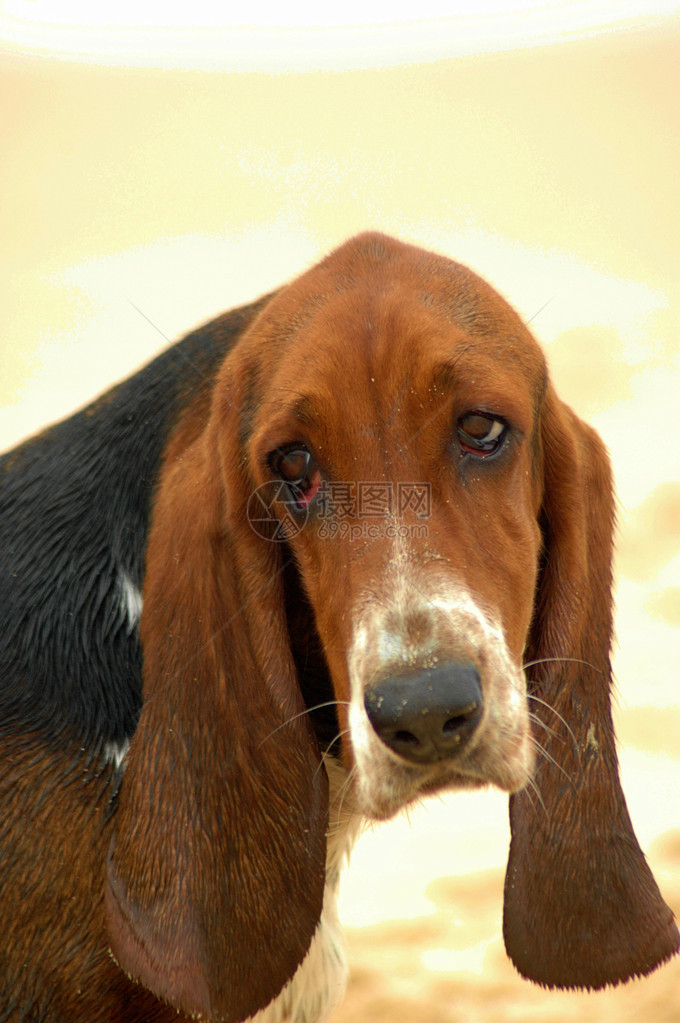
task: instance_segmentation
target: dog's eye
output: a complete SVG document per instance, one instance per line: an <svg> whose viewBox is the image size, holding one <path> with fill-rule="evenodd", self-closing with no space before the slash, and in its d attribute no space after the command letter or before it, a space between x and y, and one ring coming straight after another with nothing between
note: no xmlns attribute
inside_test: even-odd
<svg viewBox="0 0 680 1023"><path fill-rule="evenodd" d="M274 456L273 469L287 482L299 486L305 480L311 460L311 454L307 450L295 448L291 450L277 451Z"/></svg>
<svg viewBox="0 0 680 1023"><path fill-rule="evenodd" d="M507 433L507 426L503 421L485 413L473 412L467 414L460 419L458 425L458 435L461 451L465 454L472 454L478 457L488 457L498 451L502 445Z"/></svg>
<svg viewBox="0 0 680 1023"><path fill-rule="evenodd" d="M321 475L318 467L311 453L305 448L298 446L276 449L269 458L271 468L290 488L295 504L301 508L306 508L314 498L321 485Z"/></svg>

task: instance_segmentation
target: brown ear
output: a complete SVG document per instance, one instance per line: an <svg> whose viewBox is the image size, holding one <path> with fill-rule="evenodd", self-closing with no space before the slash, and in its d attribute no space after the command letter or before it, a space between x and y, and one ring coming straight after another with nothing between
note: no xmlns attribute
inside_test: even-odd
<svg viewBox="0 0 680 1023"><path fill-rule="evenodd" d="M241 1021L267 1004L290 978L305 955L321 914L324 882L327 781L306 715L297 684L285 626L279 546L256 536L246 521L247 484L233 474L239 458L234 424L226 426L214 410L204 433L186 445L174 443L160 482L148 549L141 635L144 653L143 710L126 759L107 867L106 907L111 951L127 974L179 1010L223 1021ZM232 467L220 459L220 446L231 453Z"/></svg>
<svg viewBox="0 0 680 1023"><path fill-rule="evenodd" d="M504 934L508 953L522 975L545 986L598 988L650 972L678 949L679 936L670 910L663 901L634 834L620 783L610 707L611 563L614 508L608 459L600 439L550 392L543 411L542 444L545 489L543 509L544 555L531 639L527 654L530 701L539 751L532 785L510 799L512 840L505 886Z"/></svg>

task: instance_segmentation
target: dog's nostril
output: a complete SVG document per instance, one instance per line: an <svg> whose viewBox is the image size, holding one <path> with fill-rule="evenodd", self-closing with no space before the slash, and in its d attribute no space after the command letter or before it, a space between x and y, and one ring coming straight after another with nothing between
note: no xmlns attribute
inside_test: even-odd
<svg viewBox="0 0 680 1023"><path fill-rule="evenodd" d="M414 676L389 678L373 685L365 695L366 712L376 733L388 747L405 759L420 763L431 763L458 755L465 747L482 719L483 703L479 674L475 665L469 664L446 664Z"/></svg>
<svg viewBox="0 0 680 1023"><path fill-rule="evenodd" d="M458 713L445 722L442 730L446 733L451 734L460 738L460 731L468 722L479 714L481 704L477 703L470 703Z"/></svg>
<svg viewBox="0 0 680 1023"><path fill-rule="evenodd" d="M394 733L394 741L405 746L411 746L415 747L419 745L419 741L413 733L406 731L400 730Z"/></svg>

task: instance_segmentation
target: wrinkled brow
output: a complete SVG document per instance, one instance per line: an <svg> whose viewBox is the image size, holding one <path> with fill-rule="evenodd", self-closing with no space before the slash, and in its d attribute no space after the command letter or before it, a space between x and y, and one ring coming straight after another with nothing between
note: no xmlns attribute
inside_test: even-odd
<svg viewBox="0 0 680 1023"><path fill-rule="evenodd" d="M288 413L304 426L313 427L318 425L320 421L319 410L319 403L312 395L299 395L291 404L287 406Z"/></svg>
<svg viewBox="0 0 680 1023"><path fill-rule="evenodd" d="M444 391L451 391L460 384L462 379L472 371L478 374L484 373L484 363L488 363L491 369L497 356L492 353L484 353L480 362L480 352L478 343L471 342L460 347L454 357L434 365L432 376L432 383L435 388ZM548 370L544 359L540 353L529 362L526 356L526 347L509 345L503 354L507 365L515 364L531 395L534 412L538 413L548 386Z"/></svg>

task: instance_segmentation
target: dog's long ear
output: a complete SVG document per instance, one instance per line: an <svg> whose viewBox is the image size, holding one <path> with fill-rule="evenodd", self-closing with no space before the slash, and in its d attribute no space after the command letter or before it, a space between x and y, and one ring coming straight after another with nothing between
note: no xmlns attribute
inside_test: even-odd
<svg viewBox="0 0 680 1023"><path fill-rule="evenodd" d="M111 952L128 975L179 1010L221 1021L242 1021L267 1004L290 978L306 953L320 916L324 883L327 782L298 688L286 630L279 546L257 535L246 522L247 487L239 445L237 413L216 399L206 428L185 424L186 443L174 440L161 477L148 548L141 633L144 653L143 709L126 760L107 865L106 909Z"/></svg>
<svg viewBox="0 0 680 1023"><path fill-rule="evenodd" d="M614 507L608 458L598 437L549 391L543 412L541 445L544 468L543 530L545 547L530 643L527 653L530 699L539 751L533 785L510 799L512 840L505 886L504 934L509 955L522 975L545 986L597 988L648 973L678 950L679 937L670 909L665 905L635 837L620 784L610 704L611 676L609 658L612 628L611 566Z"/></svg>

